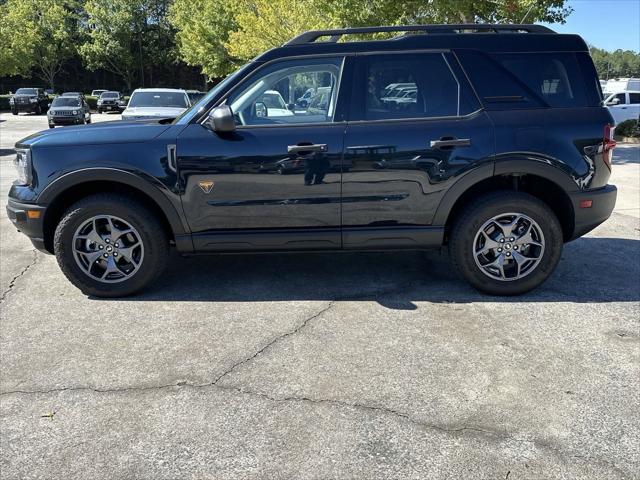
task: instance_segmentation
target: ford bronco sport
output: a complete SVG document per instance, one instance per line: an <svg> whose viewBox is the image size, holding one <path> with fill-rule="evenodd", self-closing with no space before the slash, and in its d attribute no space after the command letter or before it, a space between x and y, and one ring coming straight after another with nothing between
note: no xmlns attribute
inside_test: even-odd
<svg viewBox="0 0 640 480"><path fill-rule="evenodd" d="M478 291L511 296L538 287L553 271L560 258L564 243L583 235L611 216L617 189L609 184L613 143L612 117L603 105L600 84L585 42L577 35L562 35L536 25L432 25L366 28L307 32L255 59L217 85L199 102L175 119L111 122L37 133L16 143L18 179L11 187L7 209L11 220L39 249L55 254L63 273L84 293L99 296L123 296L140 290L162 274L172 245L182 254L219 252L449 248L452 264ZM268 91L280 92L288 108L271 111L263 96ZM367 34L382 32L394 38L365 40ZM283 160L300 166L279 174ZM316 92L305 105L295 101L309 91Z"/></svg>

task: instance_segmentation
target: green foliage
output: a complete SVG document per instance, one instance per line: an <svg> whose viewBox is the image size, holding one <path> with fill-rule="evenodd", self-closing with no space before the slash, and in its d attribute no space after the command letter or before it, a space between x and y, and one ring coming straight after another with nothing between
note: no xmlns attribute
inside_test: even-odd
<svg viewBox="0 0 640 480"><path fill-rule="evenodd" d="M605 79L627 77L640 77L640 54L632 51L617 50L613 52L609 52L595 47L591 47L590 52L600 78Z"/></svg>
<svg viewBox="0 0 640 480"><path fill-rule="evenodd" d="M177 31L176 40L178 54L183 61L189 65L202 67L202 72L210 78L222 77L234 70L240 64L238 59L232 58L226 47L230 32L237 30L234 5L230 0L174 0L170 10L169 19Z"/></svg>
<svg viewBox="0 0 640 480"><path fill-rule="evenodd" d="M73 0L9 0L0 6L0 15L3 19L0 29L0 75L26 75L32 70L53 89L56 77L66 60L74 54L75 31L77 33L77 2Z"/></svg>
<svg viewBox="0 0 640 480"><path fill-rule="evenodd" d="M143 79L145 67L152 64L160 64L173 61L173 38L175 33L168 19L170 0L87 0L85 4L86 26L86 41L80 46L79 51L87 67L92 70L103 68L122 77L128 90L131 90L136 74L140 75L140 83L144 83Z"/></svg>
<svg viewBox="0 0 640 480"><path fill-rule="evenodd" d="M626 137L636 137L640 136L640 133L638 127L638 120L634 119L630 119L622 122L616 126L615 131L615 136Z"/></svg>
<svg viewBox="0 0 640 480"><path fill-rule="evenodd" d="M11 95L0 95L0 111L9 110L10 110L9 97L10 99Z"/></svg>

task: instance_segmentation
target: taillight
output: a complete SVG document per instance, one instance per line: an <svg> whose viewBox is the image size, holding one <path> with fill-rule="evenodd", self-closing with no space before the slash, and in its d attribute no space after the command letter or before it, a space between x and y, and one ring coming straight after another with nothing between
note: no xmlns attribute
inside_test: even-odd
<svg viewBox="0 0 640 480"><path fill-rule="evenodd" d="M603 151L603 159L605 163L611 171L611 163L613 151L616 145L616 141L614 139L614 135L615 127L608 124L604 126Z"/></svg>

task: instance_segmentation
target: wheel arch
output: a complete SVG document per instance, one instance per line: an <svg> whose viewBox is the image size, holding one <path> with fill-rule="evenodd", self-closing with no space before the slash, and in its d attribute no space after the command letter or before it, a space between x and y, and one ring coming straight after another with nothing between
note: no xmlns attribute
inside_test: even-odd
<svg viewBox="0 0 640 480"><path fill-rule="evenodd" d="M182 241L189 236L187 228L173 203L167 197L154 183L153 178L148 180L129 172L115 169L91 169L82 170L64 175L47 186L38 196L37 203L47 206L43 221L43 236L45 247L49 252L53 253L53 237L57 224L67 208L80 199L95 193L108 192L118 192L135 196L157 213L171 239L177 242ZM190 250L190 244L185 249Z"/></svg>
<svg viewBox="0 0 640 480"><path fill-rule="evenodd" d="M568 174L556 167L539 160L515 159L498 161L493 168L481 167L464 176L452 186L442 200L436 212L433 225L445 225L445 240L452 224L463 209L467 205L480 195L494 191L502 190L520 191L528 193L543 201L553 210L561 224L565 241L571 240L575 226L575 213L568 192L578 190L577 185Z"/></svg>

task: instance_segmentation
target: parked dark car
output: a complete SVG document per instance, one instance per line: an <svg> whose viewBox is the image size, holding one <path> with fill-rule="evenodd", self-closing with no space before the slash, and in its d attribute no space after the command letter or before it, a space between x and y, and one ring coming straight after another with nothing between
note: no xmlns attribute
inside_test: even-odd
<svg viewBox="0 0 640 480"><path fill-rule="evenodd" d="M47 113L49 128L54 128L55 126L70 125L82 125L91 123L91 115L89 106L83 97L69 95L56 97L53 101L49 110Z"/></svg>
<svg viewBox="0 0 640 480"><path fill-rule="evenodd" d="M97 109L98 113L113 111L117 112L122 113L126 107L126 102L120 92L114 91L104 91L100 96L100 97L97 101Z"/></svg>
<svg viewBox="0 0 640 480"><path fill-rule="evenodd" d="M175 119L121 121L37 133L16 143L18 178L9 191L8 216L38 249L55 254L65 276L86 294L109 297L127 295L152 284L163 272L172 247L182 254L234 252L448 248L453 265L478 291L502 295L520 294L538 286L554 272L565 243L583 235L609 218L616 200L616 187L609 184L613 141L612 117L603 104L598 78L586 44L579 36L560 34L536 25L430 25L426 26L363 28L308 32L256 58L211 90L201 101ZM262 99L266 91L277 91L293 105L296 93L309 88L322 95L310 108L271 115ZM404 102L385 102L390 86L414 82L416 95ZM398 31L393 40L337 42L351 35ZM272 167L285 157L304 166L282 176Z"/></svg>
<svg viewBox="0 0 640 480"><path fill-rule="evenodd" d="M48 97L43 88L19 88L9 100L11 111L13 115L18 115L19 112L30 112L39 115L47 111L49 101Z"/></svg>

